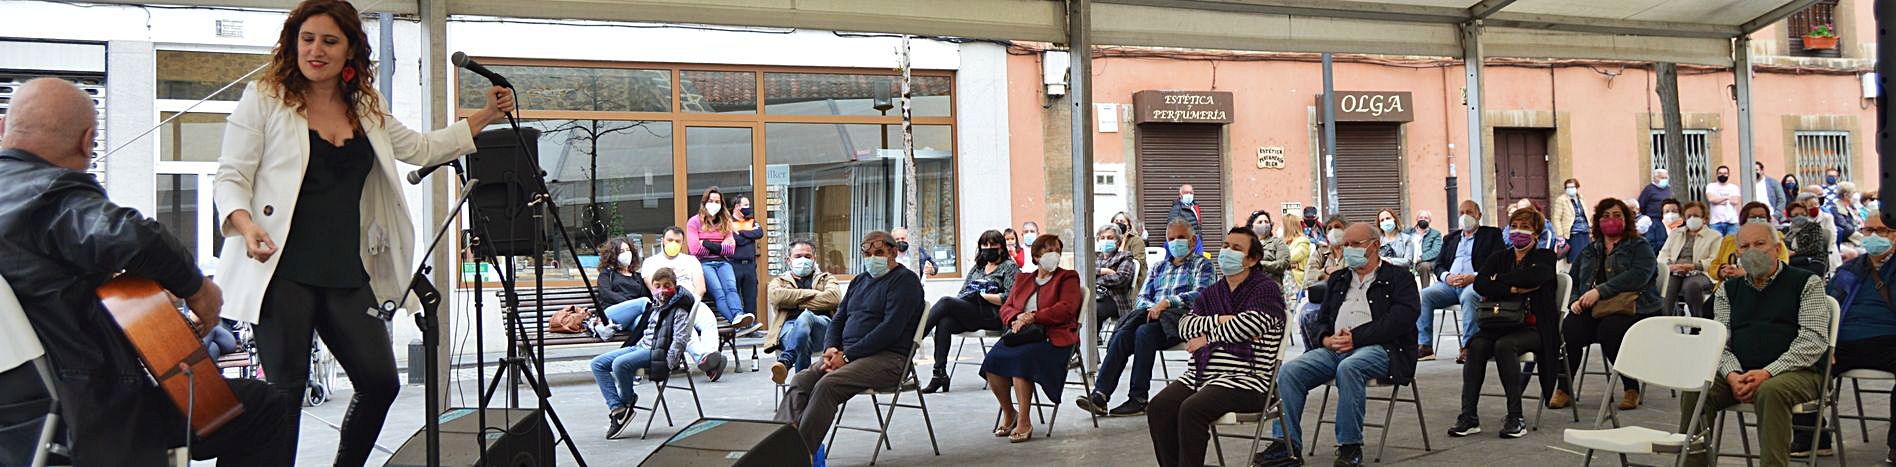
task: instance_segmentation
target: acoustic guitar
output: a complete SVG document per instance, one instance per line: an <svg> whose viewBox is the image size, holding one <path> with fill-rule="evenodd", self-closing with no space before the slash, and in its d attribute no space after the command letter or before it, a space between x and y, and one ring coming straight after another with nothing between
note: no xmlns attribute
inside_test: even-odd
<svg viewBox="0 0 1896 467"><path fill-rule="evenodd" d="M144 278L122 275L97 288L98 295L138 354L146 370L182 413L188 414L194 431L200 437L207 437L242 413L244 408L237 400L202 341L168 293L156 282Z"/></svg>

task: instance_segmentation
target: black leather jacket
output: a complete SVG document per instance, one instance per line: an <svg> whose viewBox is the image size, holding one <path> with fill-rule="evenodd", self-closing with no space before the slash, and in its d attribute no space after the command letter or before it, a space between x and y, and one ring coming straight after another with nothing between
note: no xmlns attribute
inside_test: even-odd
<svg viewBox="0 0 1896 467"><path fill-rule="evenodd" d="M156 221L108 200L103 187L89 174L52 165L38 156L20 149L0 149L0 275L12 286L62 379L86 381L97 387L142 388L145 383L138 361L117 325L101 305L95 290L119 271L154 280L179 297L194 295L202 285L202 276L191 253Z"/></svg>

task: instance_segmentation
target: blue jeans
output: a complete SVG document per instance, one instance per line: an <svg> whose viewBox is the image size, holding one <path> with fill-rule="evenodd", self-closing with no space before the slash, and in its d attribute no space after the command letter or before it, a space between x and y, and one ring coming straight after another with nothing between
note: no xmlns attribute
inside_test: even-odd
<svg viewBox="0 0 1896 467"><path fill-rule="evenodd" d="M611 350L596 357L591 362L591 370L608 408L629 407L636 403L638 397L635 390L635 374L637 370L647 368L650 364L652 353L650 349L634 346Z"/></svg>
<svg viewBox="0 0 1896 467"><path fill-rule="evenodd" d="M647 298L635 298L607 307L604 313L612 324L616 324L624 331L634 331L635 321L648 307L651 300Z"/></svg>
<svg viewBox="0 0 1896 467"><path fill-rule="evenodd" d="M794 370L799 372L809 367L811 356L816 354L822 344L832 319L806 310L795 319L784 322L779 336L781 348L777 360L791 366Z"/></svg>
<svg viewBox="0 0 1896 467"><path fill-rule="evenodd" d="M735 322L738 316L743 313L743 303L737 289L734 271L729 263L722 260L706 260L702 264L706 286L706 292L715 303L715 310L728 321Z"/></svg>
<svg viewBox="0 0 1896 467"><path fill-rule="evenodd" d="M1132 372L1128 395L1128 399L1143 402L1148 400L1154 363L1160 351L1177 345L1181 342L1166 335L1160 322L1144 320L1143 311L1139 311L1140 316L1135 319L1125 319L1117 328L1101 362L1094 389L1096 393L1109 397L1114 391L1128 359L1132 359Z"/></svg>
<svg viewBox="0 0 1896 467"><path fill-rule="evenodd" d="M1734 223L1722 222L1720 223L1715 223L1711 224L1711 228L1722 236L1730 236L1738 230L1738 224Z"/></svg>
<svg viewBox="0 0 1896 467"><path fill-rule="evenodd" d="M1293 450L1301 445L1301 427L1300 420L1304 413L1308 392L1334 379L1337 389L1335 436L1339 444L1362 444L1367 382L1372 379L1386 377L1390 363L1388 352L1381 345L1354 349L1347 354L1337 354L1326 348L1320 348L1303 354L1285 364L1277 378L1278 395L1291 432L1287 438L1280 424L1273 424L1273 432L1282 439L1289 439Z"/></svg>
<svg viewBox="0 0 1896 467"><path fill-rule="evenodd" d="M1460 344L1465 347L1469 338L1476 334L1477 328L1474 317L1480 297L1472 287L1452 287L1445 281L1440 281L1421 291L1421 308L1417 322L1418 336L1418 344L1425 347L1432 347L1434 343L1433 323L1436 310L1459 304L1461 308L1461 328Z"/></svg>

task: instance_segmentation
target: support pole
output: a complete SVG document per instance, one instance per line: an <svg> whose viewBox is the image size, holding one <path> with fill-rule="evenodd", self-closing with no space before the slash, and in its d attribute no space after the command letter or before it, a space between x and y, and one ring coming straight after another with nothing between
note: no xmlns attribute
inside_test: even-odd
<svg viewBox="0 0 1896 467"><path fill-rule="evenodd" d="M1069 75L1071 115L1073 174L1073 230L1067 251L1073 254L1075 270L1079 272L1082 296L1080 319L1083 333L1081 338L1083 365L1097 367L1098 349L1095 337L1101 330L1097 328L1094 289L1098 273L1094 253L1094 241L1090 226L1093 210L1093 142L1091 137L1093 126L1092 110L1090 15L1091 0L1067 0L1068 47L1071 55Z"/></svg>
<svg viewBox="0 0 1896 467"><path fill-rule="evenodd" d="M1332 54L1326 52L1321 54L1323 117L1323 177L1322 182L1325 188L1325 197L1323 201L1324 211L1327 215L1336 215L1339 211L1338 190L1336 184L1335 159L1337 150L1336 131L1336 110L1334 88Z"/></svg>
<svg viewBox="0 0 1896 467"><path fill-rule="evenodd" d="M448 97L449 76L446 41L447 0L420 0L417 5L421 26L422 74L427 91L424 97L424 116L431 129L445 128L455 120ZM428 195L425 212L431 226L442 225L451 214L456 200L447 177L433 177L427 186ZM420 260L433 262L433 284L437 290L457 290L453 283L460 269L453 259L460 257L459 245L449 244L442 254ZM453 305L442 308L433 318L435 330L448 330L437 335L438 342L453 342ZM434 366L436 381L451 382L454 352L436 352ZM449 407L456 406L449 397L451 384L439 384L435 395ZM383 33L392 37L392 21ZM395 63L383 63L384 68L392 69ZM385 95L384 100L393 102L393 95ZM486 446L484 438L479 447L484 451ZM481 423L485 426L485 414L481 413ZM430 464L436 464L439 459L430 459ZM430 413L425 416L436 417L439 413ZM392 84L391 74L385 83ZM391 49L386 57L393 58ZM481 319L477 315L468 319Z"/></svg>
<svg viewBox="0 0 1896 467"><path fill-rule="evenodd" d="M1468 198L1483 206L1484 210L1492 207L1486 198L1488 174L1485 163L1483 97L1485 92L1484 69L1485 54L1481 42L1483 27L1480 21L1471 21L1460 25L1465 75L1465 92L1468 137L1467 146L1470 194Z"/></svg>
<svg viewBox="0 0 1896 467"><path fill-rule="evenodd" d="M1735 97L1737 104L1740 161L1739 176L1742 198L1746 203L1758 200L1761 193L1755 193L1755 179L1751 88L1752 83L1751 62L1749 47L1750 37L1741 35L1733 41Z"/></svg>

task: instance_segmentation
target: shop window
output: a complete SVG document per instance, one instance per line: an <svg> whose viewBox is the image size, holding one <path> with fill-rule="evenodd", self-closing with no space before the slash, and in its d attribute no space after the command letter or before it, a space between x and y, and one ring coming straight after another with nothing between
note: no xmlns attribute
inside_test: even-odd
<svg viewBox="0 0 1896 467"><path fill-rule="evenodd" d="M566 228L564 236L553 233L555 226L549 217L544 225L548 235L547 252L551 253L546 273L549 281L579 281L579 272L594 273L598 245L615 235L635 240L645 257L654 251L655 239L674 217L673 188L672 122L663 121L539 120L521 122L522 126L542 130L536 150L551 198ZM533 273L531 262L521 260L516 264L522 280L530 280ZM568 237L572 240L576 257L565 248ZM505 124L496 124L488 129L508 128Z"/></svg>
<svg viewBox="0 0 1896 467"><path fill-rule="evenodd" d="M161 100L181 100L196 101L208 98L213 101L238 101L246 86L241 82L247 82L267 72L267 68L251 76L251 71L269 62L270 55L164 50L158 50L155 59L157 84L156 97ZM234 82L238 84L224 88Z"/></svg>
<svg viewBox="0 0 1896 467"><path fill-rule="evenodd" d="M1827 169L1838 169L1840 173L1840 180L1852 180L1851 174L1850 133L1841 131L1797 131L1794 136L1795 169L1799 180L1807 185L1821 184Z"/></svg>
<svg viewBox="0 0 1896 467"><path fill-rule="evenodd" d="M1687 129L1683 131L1683 143L1687 167L1683 171L1669 168L1669 156L1666 152L1665 130L1650 130L1650 166L1656 169L1667 169L1672 181L1672 185L1675 198L1682 200L1705 200L1705 188L1712 180L1712 172L1708 139L1709 130Z"/></svg>
<svg viewBox="0 0 1896 467"><path fill-rule="evenodd" d="M508 78L521 91L516 105L523 110L597 111L608 112L668 112L672 110L671 74L669 70L604 68L584 68L494 65L490 69ZM470 72L457 73L458 105L464 109L478 109L485 105L484 91L491 85L485 78Z"/></svg>
<svg viewBox="0 0 1896 467"><path fill-rule="evenodd" d="M808 73L766 73L764 77L766 106L765 113L781 115L899 116L899 76L886 75ZM942 117L950 115L952 79L945 76L911 76L912 115L919 117ZM877 110L877 100L887 99L889 105L895 106L886 111Z"/></svg>
<svg viewBox="0 0 1896 467"><path fill-rule="evenodd" d="M784 234L771 238L771 268L780 270L785 246L795 239L809 240L816 245L818 266L834 274L860 273L859 239L869 231L890 229L904 222L902 211L904 192L902 171L901 130L898 125L781 123L766 125L766 199L758 203L771 218L767 225L780 226ZM949 126L914 126L914 142L917 165L918 228L911 228L911 240L927 247L943 275L958 272L956 253L956 213L952 151L952 133Z"/></svg>

